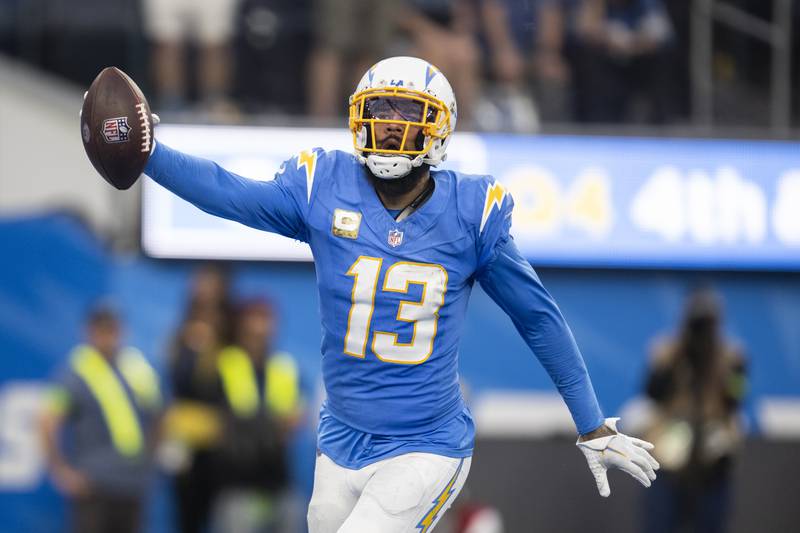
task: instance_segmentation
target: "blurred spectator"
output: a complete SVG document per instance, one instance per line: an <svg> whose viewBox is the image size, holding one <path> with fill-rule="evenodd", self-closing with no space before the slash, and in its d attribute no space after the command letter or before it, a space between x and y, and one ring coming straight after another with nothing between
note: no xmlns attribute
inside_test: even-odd
<svg viewBox="0 0 800 533"><path fill-rule="evenodd" d="M308 64L308 113L315 118L329 118L342 115L348 109L347 96L352 93L361 75L386 54L395 30L395 20L398 9L396 0L315 0L314 9L315 45Z"/></svg>
<svg viewBox="0 0 800 533"><path fill-rule="evenodd" d="M216 482L211 449L219 437L219 422L216 410L210 408L216 403L216 356L219 349L229 341L232 311L229 299L229 279L226 271L219 264L206 264L199 269L192 283L185 319L177 334L170 358L170 371L174 400L167 413L165 424L168 441L168 468L176 474L174 479L177 507L176 517L181 533L198 533L204 530L210 519L210 511L218 486Z"/></svg>
<svg viewBox="0 0 800 533"><path fill-rule="evenodd" d="M571 68L566 57L567 44L569 39L572 16L579 0L538 0L538 7L535 12L535 38L534 61L535 84L543 120L565 122L571 119L571 108L569 95L572 78Z"/></svg>
<svg viewBox="0 0 800 533"><path fill-rule="evenodd" d="M410 41L409 55L421 58L441 69L451 83L458 102L458 122L460 128L471 129L473 115L480 89L480 56L476 36L478 23L475 5L469 0L406 0L406 5L401 16L397 18L398 24Z"/></svg>
<svg viewBox="0 0 800 533"><path fill-rule="evenodd" d="M576 117L579 121L612 123L629 121L663 123L672 118L671 103L670 48L673 32L670 20L660 0L582 0L577 16L574 55L576 100Z"/></svg>
<svg viewBox="0 0 800 533"><path fill-rule="evenodd" d="M311 5L314 0L242 0L236 19L235 56L236 72L233 90L236 100L242 111L247 113L294 114L304 114L306 109L306 76L313 37ZM323 84L321 92L327 92L330 88Z"/></svg>
<svg viewBox="0 0 800 533"><path fill-rule="evenodd" d="M482 17L489 55L490 75L501 87L501 98L511 102L520 101L519 94L523 92L535 95L534 118L530 120L531 111L524 108L524 104L497 106L505 109L510 119L500 123L503 129L521 131L536 129L536 121L565 123L573 119L572 84L572 67L568 60L568 52L574 40L575 21L581 0L483 0ZM514 122L524 123L527 119L533 127L524 128Z"/></svg>
<svg viewBox="0 0 800 533"><path fill-rule="evenodd" d="M649 533L667 533L687 530L699 533L716 533L725 531L726 518L729 507L732 464L742 437L738 413L746 389L745 362L741 349L724 339L721 331L722 313L719 297L711 289L702 289L694 292L689 298L680 331L675 338L657 342L645 390L657 407L655 419L645 437L656 445L654 453L662 468L658 480L646 495L645 530Z"/></svg>
<svg viewBox="0 0 800 533"><path fill-rule="evenodd" d="M672 49L668 69L671 80L671 96L670 100L671 112L675 113L675 120L687 120L691 113L691 64L692 48L691 37L692 9L685 0L663 0L667 12L673 29ZM714 46L722 46L721 42Z"/></svg>
<svg viewBox="0 0 800 533"><path fill-rule="evenodd" d="M121 324L115 313L107 308L98 308L89 315L87 323L87 344L77 346L70 355L68 366L52 389L41 422L43 445L56 486L71 500L72 530L79 533L108 532L135 532L140 529L144 499L151 480L151 452L155 416L160 408L161 398L157 375L141 353L133 347L120 348Z"/></svg>
<svg viewBox="0 0 800 533"><path fill-rule="evenodd" d="M215 365L214 357L218 348L230 341L232 311L229 292L229 275L221 265L212 263L201 266L193 280L183 323L180 327L171 351L170 364L173 392L176 398L191 399L203 399L208 397L208 384L213 381Z"/></svg>
<svg viewBox="0 0 800 533"><path fill-rule="evenodd" d="M232 69L230 44L232 39L235 10L239 0L144 0L144 13L145 31L154 44L151 57L157 105L163 111L179 110L185 106L188 98L186 63L186 46L190 42L198 46L197 95L204 110L229 116L233 109L229 97Z"/></svg>
<svg viewBox="0 0 800 533"><path fill-rule="evenodd" d="M513 0L483 0L480 13L486 42L492 83L490 89L483 94L476 110L476 122L480 129L489 130L503 130L519 132L532 132L538 129L538 114L528 89L528 81L531 65L528 60L533 46L532 28L534 21L534 6L529 2L517 2Z"/></svg>
<svg viewBox="0 0 800 533"><path fill-rule="evenodd" d="M254 532L259 531L280 532L287 531L291 525L287 452L288 440L299 421L301 406L298 369L293 358L287 353L272 351L276 324L274 310L267 301L255 299L242 302L237 311L233 343L220 352L217 361L219 384L219 404L225 413L225 435L216 451L218 479L222 487L216 505L217 527L219 531Z"/></svg>
<svg viewBox="0 0 800 533"><path fill-rule="evenodd" d="M82 0L78 2L67 0L24 0L18 2L17 13L18 25L16 29L21 55L39 66L87 87L103 67L110 65L125 65L126 70L135 77L138 66L134 59L141 45L138 2L127 0Z"/></svg>

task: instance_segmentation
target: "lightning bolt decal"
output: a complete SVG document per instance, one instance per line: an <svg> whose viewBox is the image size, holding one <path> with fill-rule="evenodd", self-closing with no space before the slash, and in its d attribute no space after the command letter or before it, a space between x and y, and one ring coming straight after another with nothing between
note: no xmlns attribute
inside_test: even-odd
<svg viewBox="0 0 800 533"><path fill-rule="evenodd" d="M502 185L498 182L493 182L487 189L484 207L479 231L482 232L483 229L495 205L499 210L503 203L506 191Z"/></svg>
<svg viewBox="0 0 800 533"><path fill-rule="evenodd" d="M439 72L437 68L432 65L428 65L426 69L426 82L425 87L427 88L431 81L438 73Z"/></svg>
<svg viewBox="0 0 800 533"><path fill-rule="evenodd" d="M307 197L309 204L313 184L317 155L315 151L303 151L298 155L297 162L297 170L299 170L303 167L305 167L307 186Z"/></svg>
<svg viewBox="0 0 800 533"><path fill-rule="evenodd" d="M439 513L449 498L455 491L454 487L463 465L464 459L462 458L455 473L443 490L432 503L435 505L428 511L416 527L421 533L425 533L429 531L436 519Z"/></svg>

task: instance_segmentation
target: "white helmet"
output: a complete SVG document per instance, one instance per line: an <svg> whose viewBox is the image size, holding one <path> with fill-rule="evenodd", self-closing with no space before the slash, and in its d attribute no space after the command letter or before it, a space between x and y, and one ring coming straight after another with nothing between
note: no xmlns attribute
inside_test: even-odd
<svg viewBox="0 0 800 533"><path fill-rule="evenodd" d="M424 163L435 167L446 159L446 151L450 136L456 126L457 112L455 96L449 82L437 68L424 60L412 57L394 57L380 61L368 70L360 81L354 94L350 97L349 126L353 136L354 150L360 162L366 165L374 176L385 179L397 179L405 176ZM396 124L403 127L403 136L398 149L382 149L375 146L375 123ZM410 127L420 127L421 131L413 149L404 149Z"/></svg>

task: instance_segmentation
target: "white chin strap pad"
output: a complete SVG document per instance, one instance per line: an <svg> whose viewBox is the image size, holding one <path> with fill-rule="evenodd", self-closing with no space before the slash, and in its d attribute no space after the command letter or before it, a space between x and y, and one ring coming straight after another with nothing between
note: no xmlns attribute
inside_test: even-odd
<svg viewBox="0 0 800 533"><path fill-rule="evenodd" d="M383 179L399 179L409 174L414 167L418 167L422 164L422 160L419 156L413 160L405 156L400 155L396 156L391 156L372 154L366 157L366 165L375 177Z"/></svg>

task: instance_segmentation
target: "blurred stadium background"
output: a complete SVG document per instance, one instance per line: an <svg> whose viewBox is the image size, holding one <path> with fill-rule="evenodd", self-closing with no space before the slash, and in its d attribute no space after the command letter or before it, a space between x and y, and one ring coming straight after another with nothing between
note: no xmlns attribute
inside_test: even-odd
<svg viewBox="0 0 800 533"><path fill-rule="evenodd" d="M235 0L215 2L214 24L194 12L207 2L189 2L171 25L173 0L0 0L0 482L0 532L51 532L64 530L66 506L48 476L36 424L47 384L81 336L86 310L99 299L112 300L124 317L127 342L140 348L169 384L167 354L185 308L191 280L202 260L220 260L230 268L234 297L269 297L280 315L277 345L297 358L309 409L291 445L291 483L301 510L310 494L314 456L315 406L320 402L319 333L314 269L303 246L206 216L144 178L129 192L113 191L92 169L81 148L77 115L83 92L102 67L116 64L138 81L162 119L158 137L178 149L211 158L243 175L268 180L286 157L311 146L349 150L345 100L362 70L384 55L417 54L439 65L454 84L461 114L448 168L494 175L510 189L516 202L513 234L561 306L580 345L606 414L622 414L632 431L646 423L650 406L644 392L652 340L677 330L689 290L700 285L715 287L724 302L725 333L743 346L748 359L748 387L741 409L747 436L733 468L729 532L798 532L800 480L800 69L800 0L419 0L395 1ZM464 333L460 367L479 430L475 460L463 499L496 509L509 532L643 531L644 492L620 476L612 476L612 499L601 501L573 441L571 421L548 379L498 307L476 289ZM161 472L149 492L146 531L174 531L174 500L168 474Z"/></svg>

